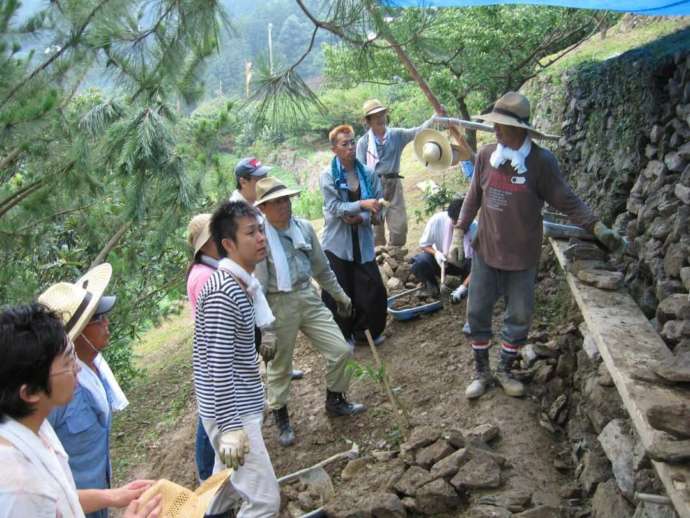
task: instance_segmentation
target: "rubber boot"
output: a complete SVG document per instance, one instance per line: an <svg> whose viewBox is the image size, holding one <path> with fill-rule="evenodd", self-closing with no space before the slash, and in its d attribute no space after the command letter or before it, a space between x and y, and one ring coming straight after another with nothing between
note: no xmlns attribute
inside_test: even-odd
<svg viewBox="0 0 690 518"><path fill-rule="evenodd" d="M485 349L473 349L475 366L475 374L472 383L466 388L465 395L467 399L473 399L478 398L484 394L491 383L490 361L489 356L489 348Z"/></svg>
<svg viewBox="0 0 690 518"><path fill-rule="evenodd" d="M327 395L325 407L328 414L333 417L344 416L352 416L363 412L366 410L366 406L362 404L348 402L342 392L333 392L327 389Z"/></svg>
<svg viewBox="0 0 690 518"><path fill-rule="evenodd" d="M511 370L517 356L516 354L509 354L502 350L500 356L500 361L495 374L495 378L497 382L503 389L506 395L513 397L522 397L525 391L522 383L513 377Z"/></svg>
<svg viewBox="0 0 690 518"><path fill-rule="evenodd" d="M279 443L285 447L292 445L295 440L295 434L290 424L287 406L284 406L273 411L273 416L279 432Z"/></svg>

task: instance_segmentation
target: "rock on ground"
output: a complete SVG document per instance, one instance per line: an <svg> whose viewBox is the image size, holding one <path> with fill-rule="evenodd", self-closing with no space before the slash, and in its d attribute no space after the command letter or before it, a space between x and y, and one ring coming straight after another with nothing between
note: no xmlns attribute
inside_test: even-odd
<svg viewBox="0 0 690 518"><path fill-rule="evenodd" d="M615 479L620 490L627 498L632 499L634 492L634 480L633 459L634 445L623 419L612 419L605 427L599 435L598 439L611 464Z"/></svg>
<svg viewBox="0 0 690 518"><path fill-rule="evenodd" d="M617 489L615 481L612 479L606 482L599 484L592 500L592 518L631 518L634 510Z"/></svg>
<svg viewBox="0 0 690 518"><path fill-rule="evenodd" d="M433 516L450 511L458 507L460 499L453 487L449 483L442 479L437 479L418 489L415 495L418 511L423 514Z"/></svg>
<svg viewBox="0 0 690 518"><path fill-rule="evenodd" d="M500 486L501 482L501 471L499 465L494 459L487 455L479 455L474 457L461 467L451 481L451 484L459 491L470 489L496 488Z"/></svg>
<svg viewBox="0 0 690 518"><path fill-rule="evenodd" d="M367 509L373 518L404 518L407 516L407 512L401 500L397 495L390 493L374 493L368 501Z"/></svg>

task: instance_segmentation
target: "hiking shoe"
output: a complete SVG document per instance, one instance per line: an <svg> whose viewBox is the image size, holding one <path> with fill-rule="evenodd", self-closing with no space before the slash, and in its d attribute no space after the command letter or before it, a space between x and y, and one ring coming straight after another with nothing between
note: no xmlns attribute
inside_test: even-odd
<svg viewBox="0 0 690 518"><path fill-rule="evenodd" d="M285 447L292 445L295 440L295 435L289 421L287 406L284 406L273 411L274 419L279 432L279 443Z"/></svg>
<svg viewBox="0 0 690 518"><path fill-rule="evenodd" d="M346 416L352 416L363 412L366 410L366 406L362 404L348 402L342 392L333 392L327 389L327 395L325 407L328 414L333 417Z"/></svg>
<svg viewBox="0 0 690 518"><path fill-rule="evenodd" d="M472 383L465 389L465 395L467 399L476 399L483 395L491 384L490 362L487 348L482 350L473 350L475 366L475 373Z"/></svg>
<svg viewBox="0 0 690 518"><path fill-rule="evenodd" d="M514 378L514 377L510 371L505 370L498 368L495 374L495 378L497 382L503 389L506 395L513 397L522 397L525 391L523 383Z"/></svg>
<svg viewBox="0 0 690 518"><path fill-rule="evenodd" d="M475 376L475 379L471 383L465 390L465 395L467 399L475 399L481 397L485 393L487 389L491 384L491 376Z"/></svg>

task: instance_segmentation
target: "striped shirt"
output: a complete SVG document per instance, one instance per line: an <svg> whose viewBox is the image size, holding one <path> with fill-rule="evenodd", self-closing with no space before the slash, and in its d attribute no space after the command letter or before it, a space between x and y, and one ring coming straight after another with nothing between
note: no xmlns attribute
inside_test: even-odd
<svg viewBox="0 0 690 518"><path fill-rule="evenodd" d="M256 359L255 336L255 313L251 300L232 275L223 270L217 270L206 282L197 301L194 331L193 362L194 380L200 417L215 420L221 432L242 429L241 417L262 413L264 408L264 394Z"/></svg>

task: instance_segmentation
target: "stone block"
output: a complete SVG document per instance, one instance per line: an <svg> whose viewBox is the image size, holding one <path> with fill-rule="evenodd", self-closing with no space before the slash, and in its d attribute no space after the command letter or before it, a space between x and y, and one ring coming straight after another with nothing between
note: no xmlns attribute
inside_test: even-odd
<svg viewBox="0 0 690 518"><path fill-rule="evenodd" d="M440 477L444 478L454 476L461 466L470 460L470 454L469 450L465 448L462 448L440 460L433 465L430 471L431 475L436 478Z"/></svg>
<svg viewBox="0 0 690 518"><path fill-rule="evenodd" d="M498 463L488 456L483 455L474 457L461 467L450 482L458 491L463 491L475 489L496 488L501 485L501 471Z"/></svg>
<svg viewBox="0 0 690 518"><path fill-rule="evenodd" d="M592 518L631 518L634 510L617 489L614 479L609 481L599 484L592 500Z"/></svg>
<svg viewBox="0 0 690 518"><path fill-rule="evenodd" d="M407 516L407 512L400 498L396 495L392 493L375 493L367 499L368 504L367 509L373 518L404 518Z"/></svg>
<svg viewBox="0 0 690 518"><path fill-rule="evenodd" d="M674 345L684 338L690 337L690 321L686 320L670 320L664 324L660 334L663 339Z"/></svg>
<svg viewBox="0 0 690 518"><path fill-rule="evenodd" d="M662 327L664 323L670 320L690 320L690 300L688 300L688 295L684 293L678 293L672 295L661 301L657 307L656 314L657 320Z"/></svg>
<svg viewBox="0 0 690 518"><path fill-rule="evenodd" d="M447 482L443 479L439 478L419 488L415 495L418 512L425 515L434 516L451 511L457 508L460 503L460 499L454 488Z"/></svg>
<svg viewBox="0 0 690 518"><path fill-rule="evenodd" d="M615 479L618 486L623 495L632 500L634 492L634 480L633 457L634 445L627 427L626 422L622 419L613 419L607 424L598 437L599 442L611 464Z"/></svg>
<svg viewBox="0 0 690 518"><path fill-rule="evenodd" d="M494 423L484 423L467 430L463 430L463 434L467 442L477 442L487 444L499 436L500 430Z"/></svg>
<svg viewBox="0 0 690 518"><path fill-rule="evenodd" d="M386 283L387 290L394 291L402 289L403 285L402 281L399 279L395 277L390 277Z"/></svg>
<svg viewBox="0 0 690 518"><path fill-rule="evenodd" d="M418 426L412 430L407 441L401 445L401 449L412 450L416 450L422 447L427 446L437 441L441 436L441 431L437 427L427 426Z"/></svg>
<svg viewBox="0 0 690 518"><path fill-rule="evenodd" d="M418 466L411 466L396 483L394 487L397 492L410 496L414 496L418 488L429 482L433 479L430 472Z"/></svg>
<svg viewBox="0 0 690 518"><path fill-rule="evenodd" d="M581 466L581 471L579 475L579 480L586 495L591 495L599 484L609 479L612 475L610 464L599 444L592 445L592 449L586 451L582 457Z"/></svg>
<svg viewBox="0 0 690 518"><path fill-rule="evenodd" d="M687 259L687 251L683 243L673 243L668 248L664 257L663 263L665 272L668 276L678 278L680 275L680 271L683 266L685 266Z"/></svg>
<svg viewBox="0 0 690 518"><path fill-rule="evenodd" d="M685 205L690 205L690 188L685 186L680 183L675 185L674 192L677 198L681 200Z"/></svg>
<svg viewBox="0 0 690 518"><path fill-rule="evenodd" d="M623 274L619 272L602 270L585 269L577 271L577 277L584 283L601 289L614 291L619 289L622 285L623 281Z"/></svg>
<svg viewBox="0 0 690 518"><path fill-rule="evenodd" d="M654 370L656 374L669 381L676 383L690 383L690 353L684 352L676 354L661 362L656 366ZM688 419L685 424L690 424L690 414L688 413ZM686 325L690 326L690 322L685 321ZM690 425L687 428L690 434Z"/></svg>
<svg viewBox="0 0 690 518"><path fill-rule="evenodd" d="M678 152L672 152L664 155L664 163L670 172L682 172L686 166L687 162Z"/></svg>
<svg viewBox="0 0 690 518"><path fill-rule="evenodd" d="M454 449L443 439L439 439L434 443L419 450L416 456L416 463L421 466L427 469L442 459L453 453Z"/></svg>

